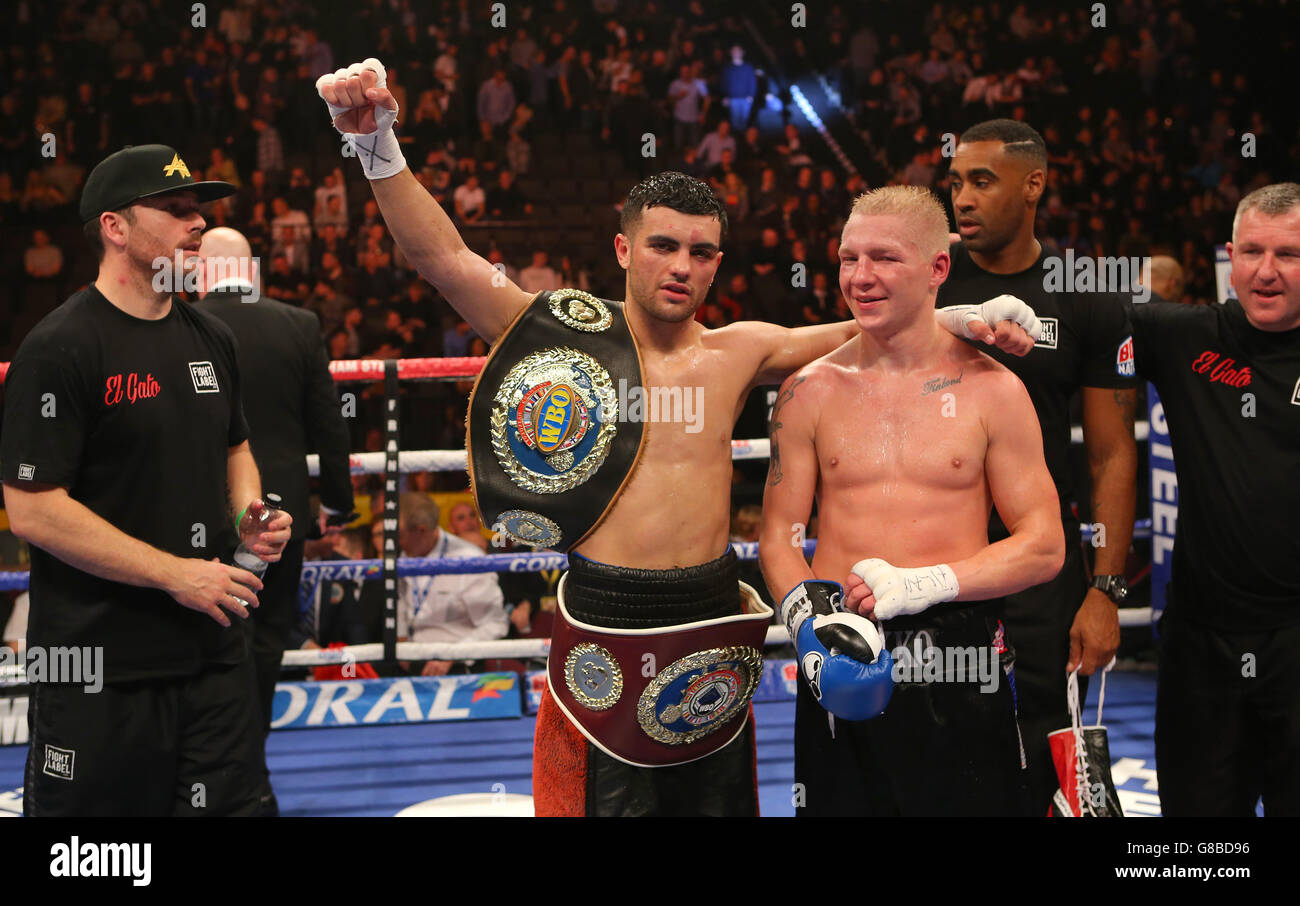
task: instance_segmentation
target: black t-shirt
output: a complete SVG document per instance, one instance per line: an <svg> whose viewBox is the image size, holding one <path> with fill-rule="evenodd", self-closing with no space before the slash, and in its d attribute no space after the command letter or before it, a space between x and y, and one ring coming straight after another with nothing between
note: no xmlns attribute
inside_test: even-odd
<svg viewBox="0 0 1300 906"><path fill-rule="evenodd" d="M1037 413L1043 435L1046 462L1060 497L1063 521L1071 524L1070 506L1074 499L1069 466L1070 430L1069 406L1072 395L1082 387L1136 389L1126 295L1051 291L1044 288L1046 273L1043 262L1049 256L1045 248L1030 269L1014 274L992 274L976 265L961 242L951 245L952 268L948 279L940 286L937 305L979 304L1000 294L1014 295L1029 305L1044 324L1046 334L1025 357L1015 357L978 342L977 347L1007 367L1023 381Z"/></svg>
<svg viewBox="0 0 1300 906"><path fill-rule="evenodd" d="M1137 368L1158 390L1173 449L1178 481L1178 516L1173 557L1170 611L1211 627L1241 631L1269 630L1300 623L1300 418L1300 328L1274 334L1251 327L1238 300L1221 305L1195 306L1165 303L1134 304L1132 314Z"/></svg>
<svg viewBox="0 0 1300 906"><path fill-rule="evenodd" d="M36 325L21 344L6 378L4 422L0 443L0 478L20 488L28 482L64 486L73 498L128 535L177 556L209 559L228 555L235 544L227 502L227 450L249 437L241 405L235 339L228 327L212 316L174 299L168 316L156 321L138 319L116 308L92 285L80 291ZM29 646L103 646L106 682L194 674L206 663L236 663L241 656L242 638L234 626L226 630L206 615L187 609L163 591L115 583L83 572L33 545L31 551Z"/></svg>

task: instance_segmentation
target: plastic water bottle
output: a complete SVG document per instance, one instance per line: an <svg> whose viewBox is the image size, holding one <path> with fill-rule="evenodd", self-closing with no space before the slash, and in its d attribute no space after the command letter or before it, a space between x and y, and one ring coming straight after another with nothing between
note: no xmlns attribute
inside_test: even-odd
<svg viewBox="0 0 1300 906"><path fill-rule="evenodd" d="M254 552L241 540L233 556L234 565L253 573L261 580L270 564ZM265 506L257 518L254 529L259 532L263 530L265 525L273 519L278 511L282 509L282 499L278 494L268 493L262 497Z"/></svg>

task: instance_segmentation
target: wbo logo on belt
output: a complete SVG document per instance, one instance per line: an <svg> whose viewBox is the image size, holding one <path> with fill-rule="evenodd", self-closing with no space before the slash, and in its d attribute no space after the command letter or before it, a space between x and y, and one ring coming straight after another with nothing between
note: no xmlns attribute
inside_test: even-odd
<svg viewBox="0 0 1300 906"><path fill-rule="evenodd" d="M533 547L568 551L589 533L612 506L638 456L644 433L641 425L619 425L618 382L640 383L639 355L619 303L602 300L576 289L540 293L506 330L480 374L471 398L467 437L471 482L480 512L491 529Z"/></svg>

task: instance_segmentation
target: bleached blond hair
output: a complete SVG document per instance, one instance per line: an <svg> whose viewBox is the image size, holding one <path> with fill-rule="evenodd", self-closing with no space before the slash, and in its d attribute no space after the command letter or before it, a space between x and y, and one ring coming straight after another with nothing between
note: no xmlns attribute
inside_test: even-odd
<svg viewBox="0 0 1300 906"><path fill-rule="evenodd" d="M913 243L926 256L949 249L949 230L947 217L943 206L931 191L921 186L900 185L884 187L864 192L854 202L849 216L897 216L908 221L908 234L900 238Z"/></svg>

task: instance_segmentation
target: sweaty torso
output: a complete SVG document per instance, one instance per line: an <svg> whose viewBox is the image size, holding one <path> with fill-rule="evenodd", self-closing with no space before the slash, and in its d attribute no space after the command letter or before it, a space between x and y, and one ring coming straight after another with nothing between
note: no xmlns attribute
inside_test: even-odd
<svg viewBox="0 0 1300 906"><path fill-rule="evenodd" d="M643 569L664 569L697 565L720 557L728 545L732 472L731 433L761 360L752 343L746 346L743 323L714 331L700 330L696 343L667 354L642 345L641 356L646 387L628 394L628 419L643 418L646 436L640 459L616 503L595 531L575 551L588 558L610 564Z"/></svg>
<svg viewBox="0 0 1300 906"><path fill-rule="evenodd" d="M819 516L818 545L812 565L816 577L843 582L856 561L873 556L906 568L968 558L987 545L987 526L992 500L984 469L988 442L986 423L990 377L1002 368L986 356L960 342L946 339L944 349L932 367L901 373L857 365L857 343L850 343L805 369L806 380L789 404L811 406L819 477L816 492Z"/></svg>

